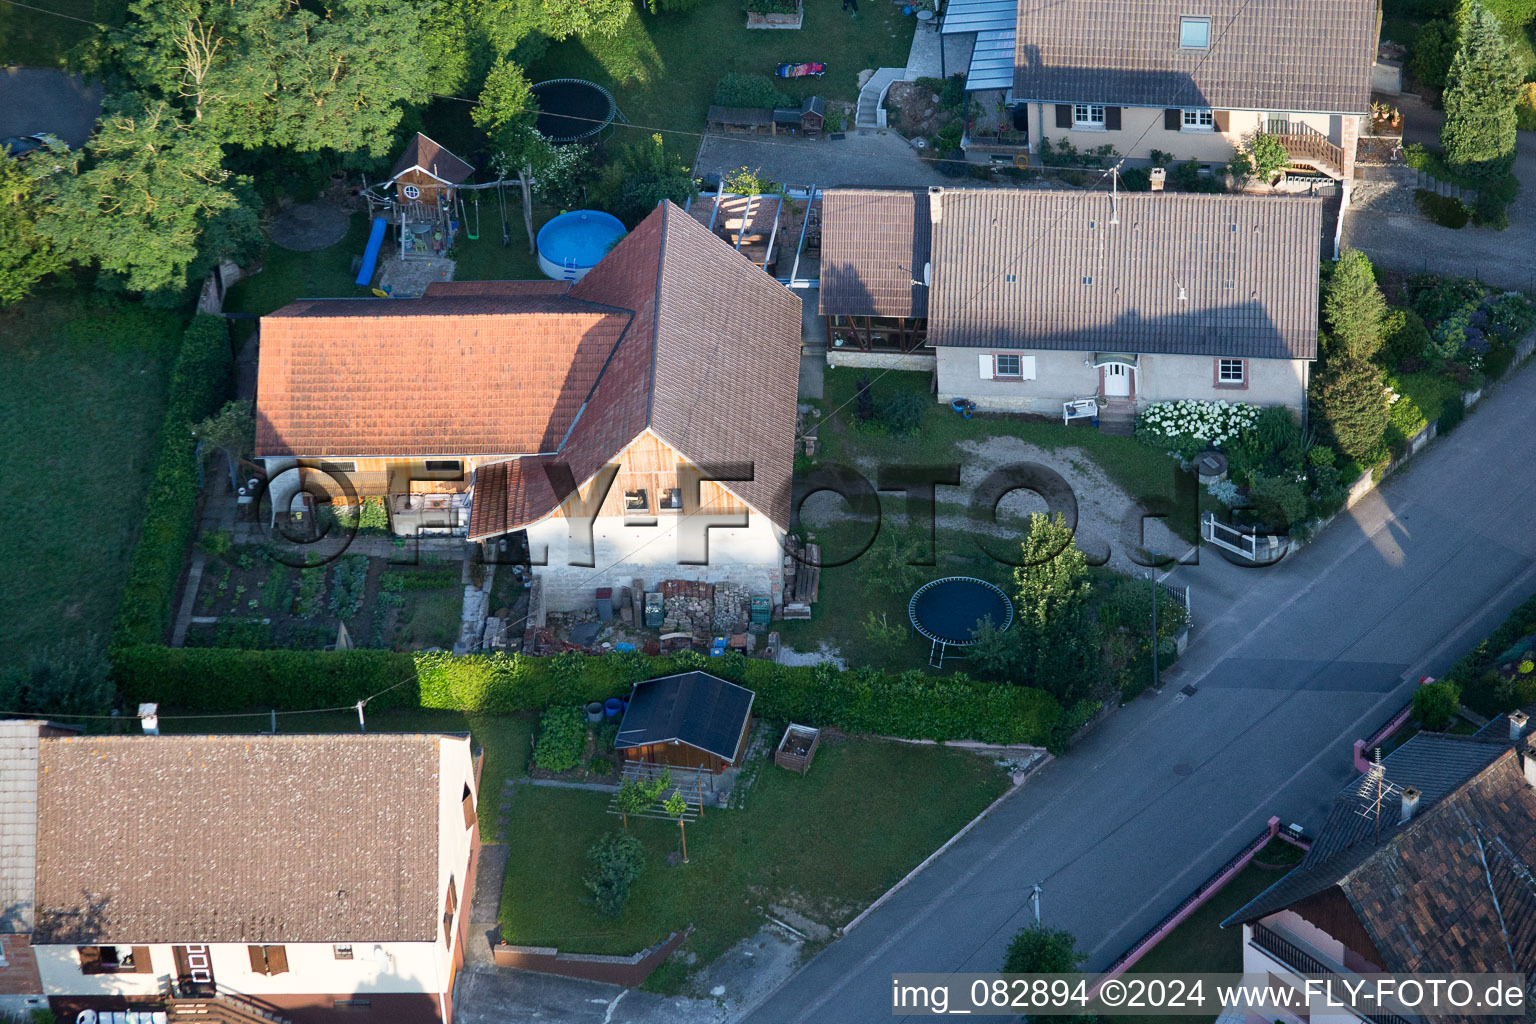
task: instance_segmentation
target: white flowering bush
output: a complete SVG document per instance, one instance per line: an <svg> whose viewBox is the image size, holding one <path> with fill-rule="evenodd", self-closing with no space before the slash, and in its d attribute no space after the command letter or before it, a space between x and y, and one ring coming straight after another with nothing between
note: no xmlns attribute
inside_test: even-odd
<svg viewBox="0 0 1536 1024"><path fill-rule="evenodd" d="M1137 421L1136 436L1149 445L1163 448L1184 461L1189 461L1205 449L1224 447L1255 426L1261 413L1259 407L1245 403L1231 403L1224 400L1211 401L1181 400L1154 404L1143 409Z"/></svg>

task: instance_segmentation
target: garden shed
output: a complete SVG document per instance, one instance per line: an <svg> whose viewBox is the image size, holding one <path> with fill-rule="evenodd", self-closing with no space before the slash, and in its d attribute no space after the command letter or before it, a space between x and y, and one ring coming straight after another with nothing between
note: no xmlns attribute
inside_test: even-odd
<svg viewBox="0 0 1536 1024"><path fill-rule="evenodd" d="M724 133L736 132L747 133L774 133L775 128L773 112L766 108L729 107L713 105L707 111L707 130Z"/></svg>
<svg viewBox="0 0 1536 1024"><path fill-rule="evenodd" d="M804 99L799 107L774 108L772 118L775 128L783 128L809 135L819 134L823 128L825 117L825 100L818 96L812 96Z"/></svg>
<svg viewBox="0 0 1536 1024"><path fill-rule="evenodd" d="M692 671L640 682L634 687L614 744L627 760L707 771L714 773L742 764L752 723L754 692L704 672Z"/></svg>

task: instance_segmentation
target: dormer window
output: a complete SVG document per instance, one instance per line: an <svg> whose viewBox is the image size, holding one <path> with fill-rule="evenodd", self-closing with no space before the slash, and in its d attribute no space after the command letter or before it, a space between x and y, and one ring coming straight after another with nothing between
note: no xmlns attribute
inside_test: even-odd
<svg viewBox="0 0 1536 1024"><path fill-rule="evenodd" d="M1180 21L1180 40L1179 45L1181 49L1194 49L1205 50L1209 49L1211 22L1209 18L1199 17L1182 17Z"/></svg>

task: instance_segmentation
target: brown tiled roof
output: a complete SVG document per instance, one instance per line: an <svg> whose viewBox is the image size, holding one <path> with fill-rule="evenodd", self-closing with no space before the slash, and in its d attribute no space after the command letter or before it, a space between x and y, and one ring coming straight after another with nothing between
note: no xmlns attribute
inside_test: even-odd
<svg viewBox="0 0 1536 1024"><path fill-rule="evenodd" d="M36 941L52 943L435 941L439 925L439 736L378 734L325 736L96 736L39 741Z"/></svg>
<svg viewBox="0 0 1536 1024"><path fill-rule="evenodd" d="M569 465L575 484L583 483L647 427L696 466L750 463L755 479L724 485L781 526L788 524L801 327L797 298L675 205L663 203L571 289L570 296L632 311L632 320L557 460ZM517 528L553 511L557 498L545 472L554 458L480 468L477 474L469 534L477 539Z"/></svg>
<svg viewBox="0 0 1536 1024"><path fill-rule="evenodd" d="M933 346L1025 348L1300 359L1316 357L1321 201L1296 197L1207 196L1170 193L1110 194L1009 189L947 190L929 200L943 207L933 226L928 341Z"/></svg>
<svg viewBox="0 0 1536 1024"><path fill-rule="evenodd" d="M390 173L391 180L413 167L419 167L435 177L453 184L461 183L474 172L472 167L436 142L423 134L417 132Z"/></svg>
<svg viewBox="0 0 1536 1024"><path fill-rule="evenodd" d="M1340 113L1367 112L1377 29L1377 0L1207 0L1181 5L1158 0L1018 0L1014 92L1022 100L1068 103L1085 102L1139 106ZM1179 48L1181 15L1210 18L1210 47L1202 51Z"/></svg>
<svg viewBox="0 0 1536 1024"><path fill-rule="evenodd" d="M928 199L926 192L839 189L822 192L822 236L819 299L822 315L921 317L928 316L928 288L921 284L929 258L930 238Z"/></svg>
<svg viewBox="0 0 1536 1024"><path fill-rule="evenodd" d="M501 296L562 295L569 291L571 282L562 280L529 280L525 281L436 281L427 284L423 296L427 298L455 296Z"/></svg>
<svg viewBox="0 0 1536 1024"><path fill-rule="evenodd" d="M554 294L448 293L413 299L300 300L262 318L255 453L259 456L315 457L532 454L557 448L630 319L628 313Z"/></svg>
<svg viewBox="0 0 1536 1024"><path fill-rule="evenodd" d="M711 105L707 112L707 122L718 122L741 124L769 125L773 122L773 111L766 108L748 108Z"/></svg>

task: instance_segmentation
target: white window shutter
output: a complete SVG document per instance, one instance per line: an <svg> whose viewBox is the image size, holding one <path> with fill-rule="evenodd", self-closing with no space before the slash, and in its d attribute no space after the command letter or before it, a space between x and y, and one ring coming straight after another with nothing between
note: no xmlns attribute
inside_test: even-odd
<svg viewBox="0 0 1536 1024"><path fill-rule="evenodd" d="M1020 356L1020 362L1021 378L1024 380L1032 380L1036 379L1036 357L1032 356Z"/></svg>
<svg viewBox="0 0 1536 1024"><path fill-rule="evenodd" d="M980 379L987 380L993 379L994 375L993 366L993 356L990 354L979 354L979 369Z"/></svg>

